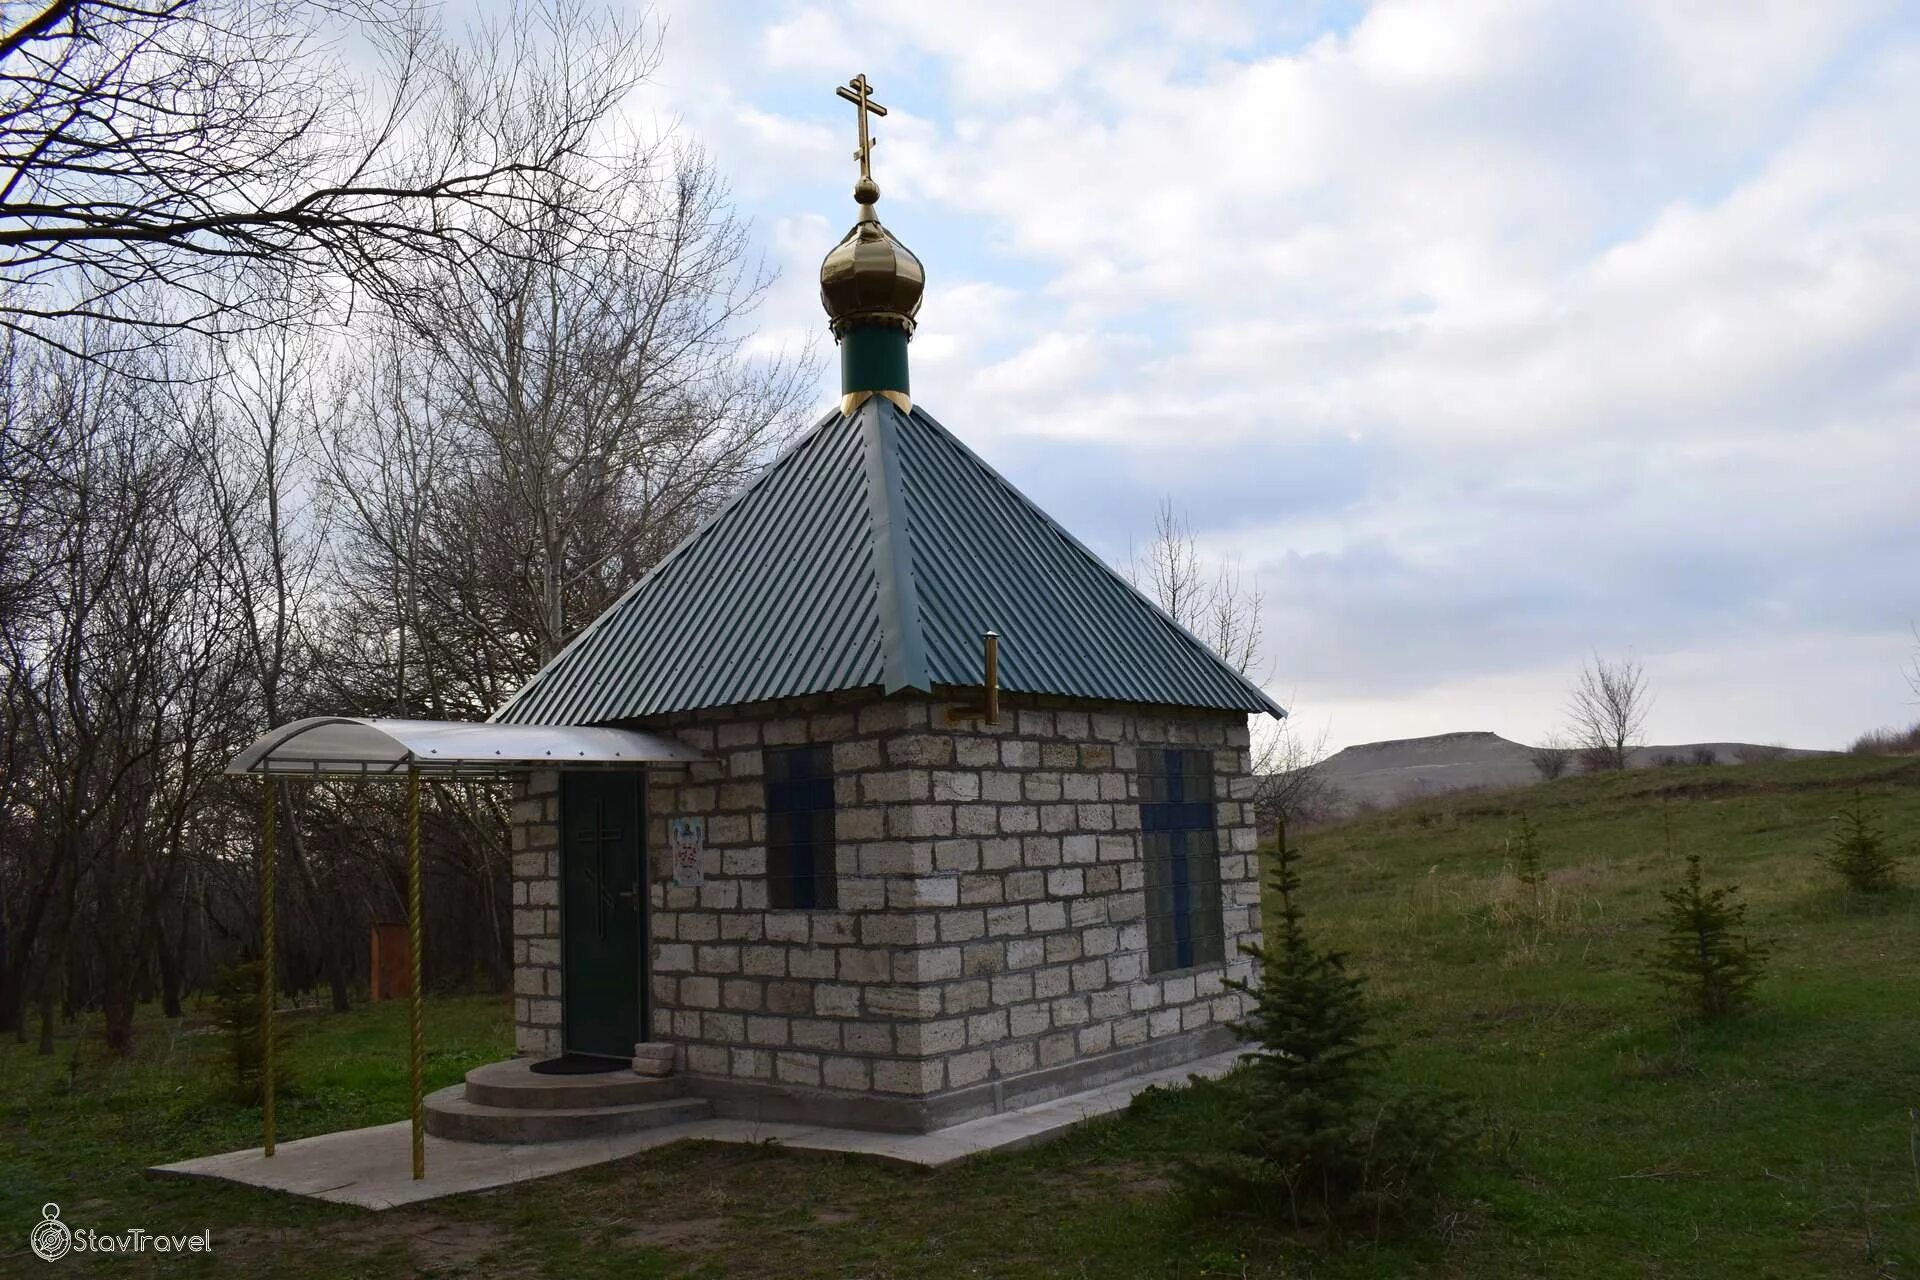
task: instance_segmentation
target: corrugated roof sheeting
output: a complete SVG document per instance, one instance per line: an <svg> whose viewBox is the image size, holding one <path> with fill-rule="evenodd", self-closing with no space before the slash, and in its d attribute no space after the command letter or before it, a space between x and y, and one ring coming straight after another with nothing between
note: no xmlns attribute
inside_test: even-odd
<svg viewBox="0 0 1920 1280"><path fill-rule="evenodd" d="M856 687L920 688L981 682L981 632L999 631L1001 687L1013 691L1285 714L918 408L906 415L883 397L871 397L850 418L836 413L823 421L579 636L493 717L512 724L590 724Z"/></svg>
<svg viewBox="0 0 1920 1280"><path fill-rule="evenodd" d="M1275 704L1166 615L921 409L904 416L888 405L904 485L915 583L926 643L928 675L933 683L972 685L982 680L981 633L988 628L1000 633L1000 686L1006 690L1284 714Z"/></svg>
<svg viewBox="0 0 1920 1280"><path fill-rule="evenodd" d="M508 723L593 724L691 708L720 706L880 683L884 657L879 634L863 439L836 413L804 437L581 634L493 717Z"/></svg>

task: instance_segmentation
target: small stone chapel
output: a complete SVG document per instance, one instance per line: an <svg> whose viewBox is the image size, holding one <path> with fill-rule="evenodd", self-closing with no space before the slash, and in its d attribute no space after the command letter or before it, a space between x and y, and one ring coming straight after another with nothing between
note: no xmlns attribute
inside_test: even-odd
<svg viewBox="0 0 1920 1280"><path fill-rule="evenodd" d="M521 784L513 814L513 954L518 1051L532 1057L624 1060L724 1115L923 1132L1207 1056L1229 1048L1242 1001L1223 982L1251 976L1241 945L1260 940L1260 890L1250 794L1248 716L1285 713L999 475L911 398L908 358L925 284L921 262L878 220L867 117L884 113L860 76L837 92L856 104L860 133L857 221L821 264L821 296L840 354L842 401L520 689L492 719L504 725L638 728L698 751L698 763L644 770L534 771Z"/></svg>

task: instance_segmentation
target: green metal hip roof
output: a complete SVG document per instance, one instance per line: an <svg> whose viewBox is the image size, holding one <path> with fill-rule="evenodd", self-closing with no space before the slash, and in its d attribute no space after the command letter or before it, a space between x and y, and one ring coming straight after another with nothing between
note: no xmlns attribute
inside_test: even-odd
<svg viewBox="0 0 1920 1280"><path fill-rule="evenodd" d="M1000 686L1008 691L1285 715L1281 708L1106 565L920 408L908 414L876 395L851 414L827 416L579 635L494 715L496 721L527 724L593 724L875 685L887 692L981 683L981 634L1000 633Z"/></svg>

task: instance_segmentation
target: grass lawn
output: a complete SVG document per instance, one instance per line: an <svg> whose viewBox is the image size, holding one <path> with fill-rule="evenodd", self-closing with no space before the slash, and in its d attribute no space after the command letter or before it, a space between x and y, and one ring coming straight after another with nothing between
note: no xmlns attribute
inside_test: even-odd
<svg viewBox="0 0 1920 1280"><path fill-rule="evenodd" d="M1844 759L1571 779L1513 795L1441 799L1300 839L1310 927L1371 978L1400 1079L1444 1084L1469 1094L1489 1124L1491 1154L1425 1230L1398 1243L1298 1241L1248 1225L1192 1223L1166 1191L1170 1161L1219 1137L1230 1121L1189 1095L1163 1094L1056 1144L931 1175L835 1159L691 1144L516 1188L376 1215L215 1184L147 1181L144 1165L256 1143L257 1117L220 1099L209 1038L146 1022L133 1061L105 1063L93 1039L64 1039L52 1059L0 1043L0 1274L127 1274L669 1276L1405 1276L1920 1277L1920 983L1920 894L1910 888L1872 906L1848 901L1811 859L1838 800L1859 786L1904 848L1920 834L1920 761ZM1742 885L1755 929L1776 947L1757 1013L1725 1029L1693 1029L1662 1011L1636 964L1658 896L1688 850L1704 854L1710 882ZM280 1107L283 1138L405 1117L404 1009L390 1004L298 1019L299 1092ZM42 1200L59 1201L70 1225L213 1231L211 1258L36 1261L24 1247ZM509 1051L505 1003L463 998L429 1006L430 1088ZM1539 903L1527 903L1505 868L1518 803L1538 827L1550 876Z"/></svg>

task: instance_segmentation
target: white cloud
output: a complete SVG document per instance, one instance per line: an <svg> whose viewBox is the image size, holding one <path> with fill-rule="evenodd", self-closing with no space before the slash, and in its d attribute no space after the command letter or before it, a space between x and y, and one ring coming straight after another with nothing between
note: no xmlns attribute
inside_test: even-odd
<svg viewBox="0 0 1920 1280"><path fill-rule="evenodd" d="M914 348L916 396L1106 553L1119 554L1165 492L1264 577L1279 690L1342 739L1482 726L1520 735L1547 727L1567 675L1592 646L1636 647L1664 684L1659 737L1777 737L1827 743L1903 712L1897 678L1920 544L1920 204L1920 22L1892 3L1585 4L1570 0L1381 0L1343 28L1278 27L1264 6L1056 5L904 6L863 0L847 6L789 5L759 32L701 6L677 15L667 96L733 176L784 276L766 320L784 338L818 325L813 269L853 212L844 199L851 126L830 84L865 69L891 108L877 160L888 222L927 260L932 281Z"/></svg>
<svg viewBox="0 0 1920 1280"><path fill-rule="evenodd" d="M1353 61L1363 75L1381 83L1420 85L1466 81L1490 71L1490 41L1497 16L1493 6L1452 5L1444 10L1432 4L1396 2L1378 5L1356 31L1350 45Z"/></svg>

